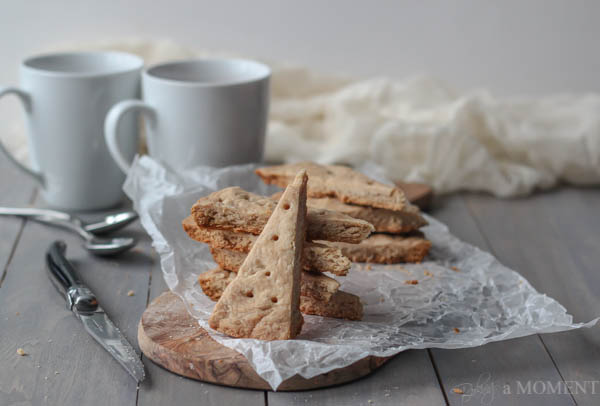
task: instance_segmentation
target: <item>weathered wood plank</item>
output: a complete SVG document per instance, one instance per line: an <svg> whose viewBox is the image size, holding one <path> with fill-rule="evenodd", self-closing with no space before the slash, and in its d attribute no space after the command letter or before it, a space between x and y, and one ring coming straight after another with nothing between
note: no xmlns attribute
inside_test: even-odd
<svg viewBox="0 0 600 406"><path fill-rule="evenodd" d="M26 176L20 172L9 162L2 156L0 156L0 206L13 207L21 207L26 206L32 202L35 188L33 182ZM14 250L16 240L24 224L24 220L16 220L12 218L0 216L0 289L6 271L6 267Z"/></svg>
<svg viewBox="0 0 600 406"><path fill-rule="evenodd" d="M0 386L0 404L63 405L96 405L100 404L136 405L136 383L119 364L87 334L80 323L66 307L66 301L57 292L46 275L44 260L45 250L54 239L64 239L68 245L67 255L76 266L83 280L96 294L100 303L132 344L136 346L136 324L146 305L149 270L153 260L139 249L125 254L117 259L103 259L91 256L82 247L79 238L65 231L28 221L9 267L0 295ZM16 354L17 348L23 348L28 355L23 357ZM132 233L145 238L138 226ZM136 293L133 297L126 294L131 289Z"/></svg>
<svg viewBox="0 0 600 406"><path fill-rule="evenodd" d="M443 405L445 401L426 350L410 350L399 354L369 376L351 383L334 387L310 391L294 392L268 392L268 406L289 405L338 405L342 406L351 405Z"/></svg>
<svg viewBox="0 0 600 406"><path fill-rule="evenodd" d="M265 402L264 391L238 389L201 382L179 376L158 366L143 356L143 361L147 368L148 378L139 388L138 405L142 406L161 405L185 405L190 404L205 405L222 405L233 406L237 405L252 406L263 406ZM168 289L162 275L158 255L152 250L154 261L152 268L152 275L149 302Z"/></svg>
<svg viewBox="0 0 600 406"><path fill-rule="evenodd" d="M483 196L472 196L467 199L470 210L474 214L480 228L492 245L498 257L506 264L518 270L539 290L558 300L574 316L576 321L586 321L600 315L600 275L598 271L600 260L600 217L598 213L600 206L600 189L586 189L562 188L551 192L541 193L528 198L505 200L498 200ZM572 395L579 405L597 405L600 401L600 326L578 331L543 335L542 339L565 381L576 381L580 386L573 384Z"/></svg>
<svg viewBox="0 0 600 406"><path fill-rule="evenodd" d="M522 395L517 394L519 382L525 385L530 381L534 382L538 380L557 382L563 382L539 337L535 335L518 339L493 343L474 348L454 350L432 349L432 355L450 404L463 404L467 402L471 404L500 405L522 404L569 405L574 404L569 394L558 395L538 394ZM492 251L478 229L475 221L468 211L463 198L456 195L437 200L433 215L448 225L452 233L462 239L487 251ZM456 394L453 389L463 390L465 394ZM526 246L525 242L521 241L522 245Z"/></svg>

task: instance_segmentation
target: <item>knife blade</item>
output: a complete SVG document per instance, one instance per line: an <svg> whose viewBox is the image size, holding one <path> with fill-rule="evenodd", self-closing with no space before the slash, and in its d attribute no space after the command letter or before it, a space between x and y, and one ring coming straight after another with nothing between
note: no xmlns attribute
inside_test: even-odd
<svg viewBox="0 0 600 406"><path fill-rule="evenodd" d="M145 371L139 355L112 322L99 304L93 292L81 282L74 267L65 257L66 245L63 241L55 241L50 246L46 254L46 262L48 274L54 286L64 295L67 302L67 306L82 323L86 331L125 368L138 384L145 378Z"/></svg>

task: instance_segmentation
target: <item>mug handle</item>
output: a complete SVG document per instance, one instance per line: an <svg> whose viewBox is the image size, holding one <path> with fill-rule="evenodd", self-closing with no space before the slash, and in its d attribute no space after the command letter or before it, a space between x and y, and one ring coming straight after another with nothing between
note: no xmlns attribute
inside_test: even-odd
<svg viewBox="0 0 600 406"><path fill-rule="evenodd" d="M34 179L40 186L44 187L44 178L42 174L27 167L19 162L5 147L1 141L0 143L0 152L20 170ZM31 113L31 97L27 92L15 87L0 87L0 98L6 95L13 94L19 98L27 114Z"/></svg>
<svg viewBox="0 0 600 406"><path fill-rule="evenodd" d="M139 100L124 100L114 105L109 111L106 116L104 124L104 133L107 146L112 157L121 170L127 175L131 166L118 146L117 140L118 134L118 126L121 119L128 111L136 111L146 115L149 119L150 125L153 126L156 120L156 112L154 108Z"/></svg>

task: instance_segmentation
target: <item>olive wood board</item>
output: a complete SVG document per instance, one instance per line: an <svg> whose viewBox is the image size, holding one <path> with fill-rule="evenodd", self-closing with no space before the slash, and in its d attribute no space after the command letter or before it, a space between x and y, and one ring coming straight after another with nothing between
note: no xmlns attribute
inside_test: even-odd
<svg viewBox="0 0 600 406"><path fill-rule="evenodd" d="M249 389L271 390L271 386L258 375L244 356L236 351L222 345L213 340L205 330L198 326L197 321L189 315L182 300L171 292L165 292L151 302L143 314L138 327L138 339L140 348L144 355L155 363L172 372L193 379L216 384ZM368 375L386 362L390 358L385 358L369 356L343 368L336 369L309 379L296 375L284 381L276 390L280 391L289 391L315 389L349 382Z"/></svg>
<svg viewBox="0 0 600 406"><path fill-rule="evenodd" d="M422 210L426 211L430 208L433 197L433 189L428 185L420 183L416 183L396 182L396 184L399 188L403 190L408 201L417 206Z"/></svg>

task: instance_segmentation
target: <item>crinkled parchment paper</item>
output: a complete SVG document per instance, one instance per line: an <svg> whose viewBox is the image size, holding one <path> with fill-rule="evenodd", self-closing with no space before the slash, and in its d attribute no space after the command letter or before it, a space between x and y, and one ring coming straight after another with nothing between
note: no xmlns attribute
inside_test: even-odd
<svg viewBox="0 0 600 406"><path fill-rule="evenodd" d="M209 329L207 321L214 305L203 293L197 283L197 275L214 267L208 246L191 240L182 229L181 222L190 212L190 208L199 197L225 187L237 185L249 191L266 195L274 192L276 188L264 185L253 172L255 166L249 165L218 169L205 167L175 173L145 155L135 160L123 189L133 202L160 258L165 280L170 289L184 299L190 312L215 340L242 353L260 375L275 389L283 381L296 374L308 378L352 363L368 355L386 357L410 348L463 348L538 333L556 332L594 325L598 319L585 323L573 323L572 317L557 301L536 291L522 276L499 263L493 256L455 238L443 224L428 216L430 225L422 230L434 245L426 262L420 264L374 265L355 264L347 277L338 277L343 290L360 296L364 304L364 319L359 322L305 315L305 324L298 339L272 342L250 339L233 339ZM364 168L372 176L377 177L377 167ZM405 280L418 280L418 285L405 284Z"/></svg>

